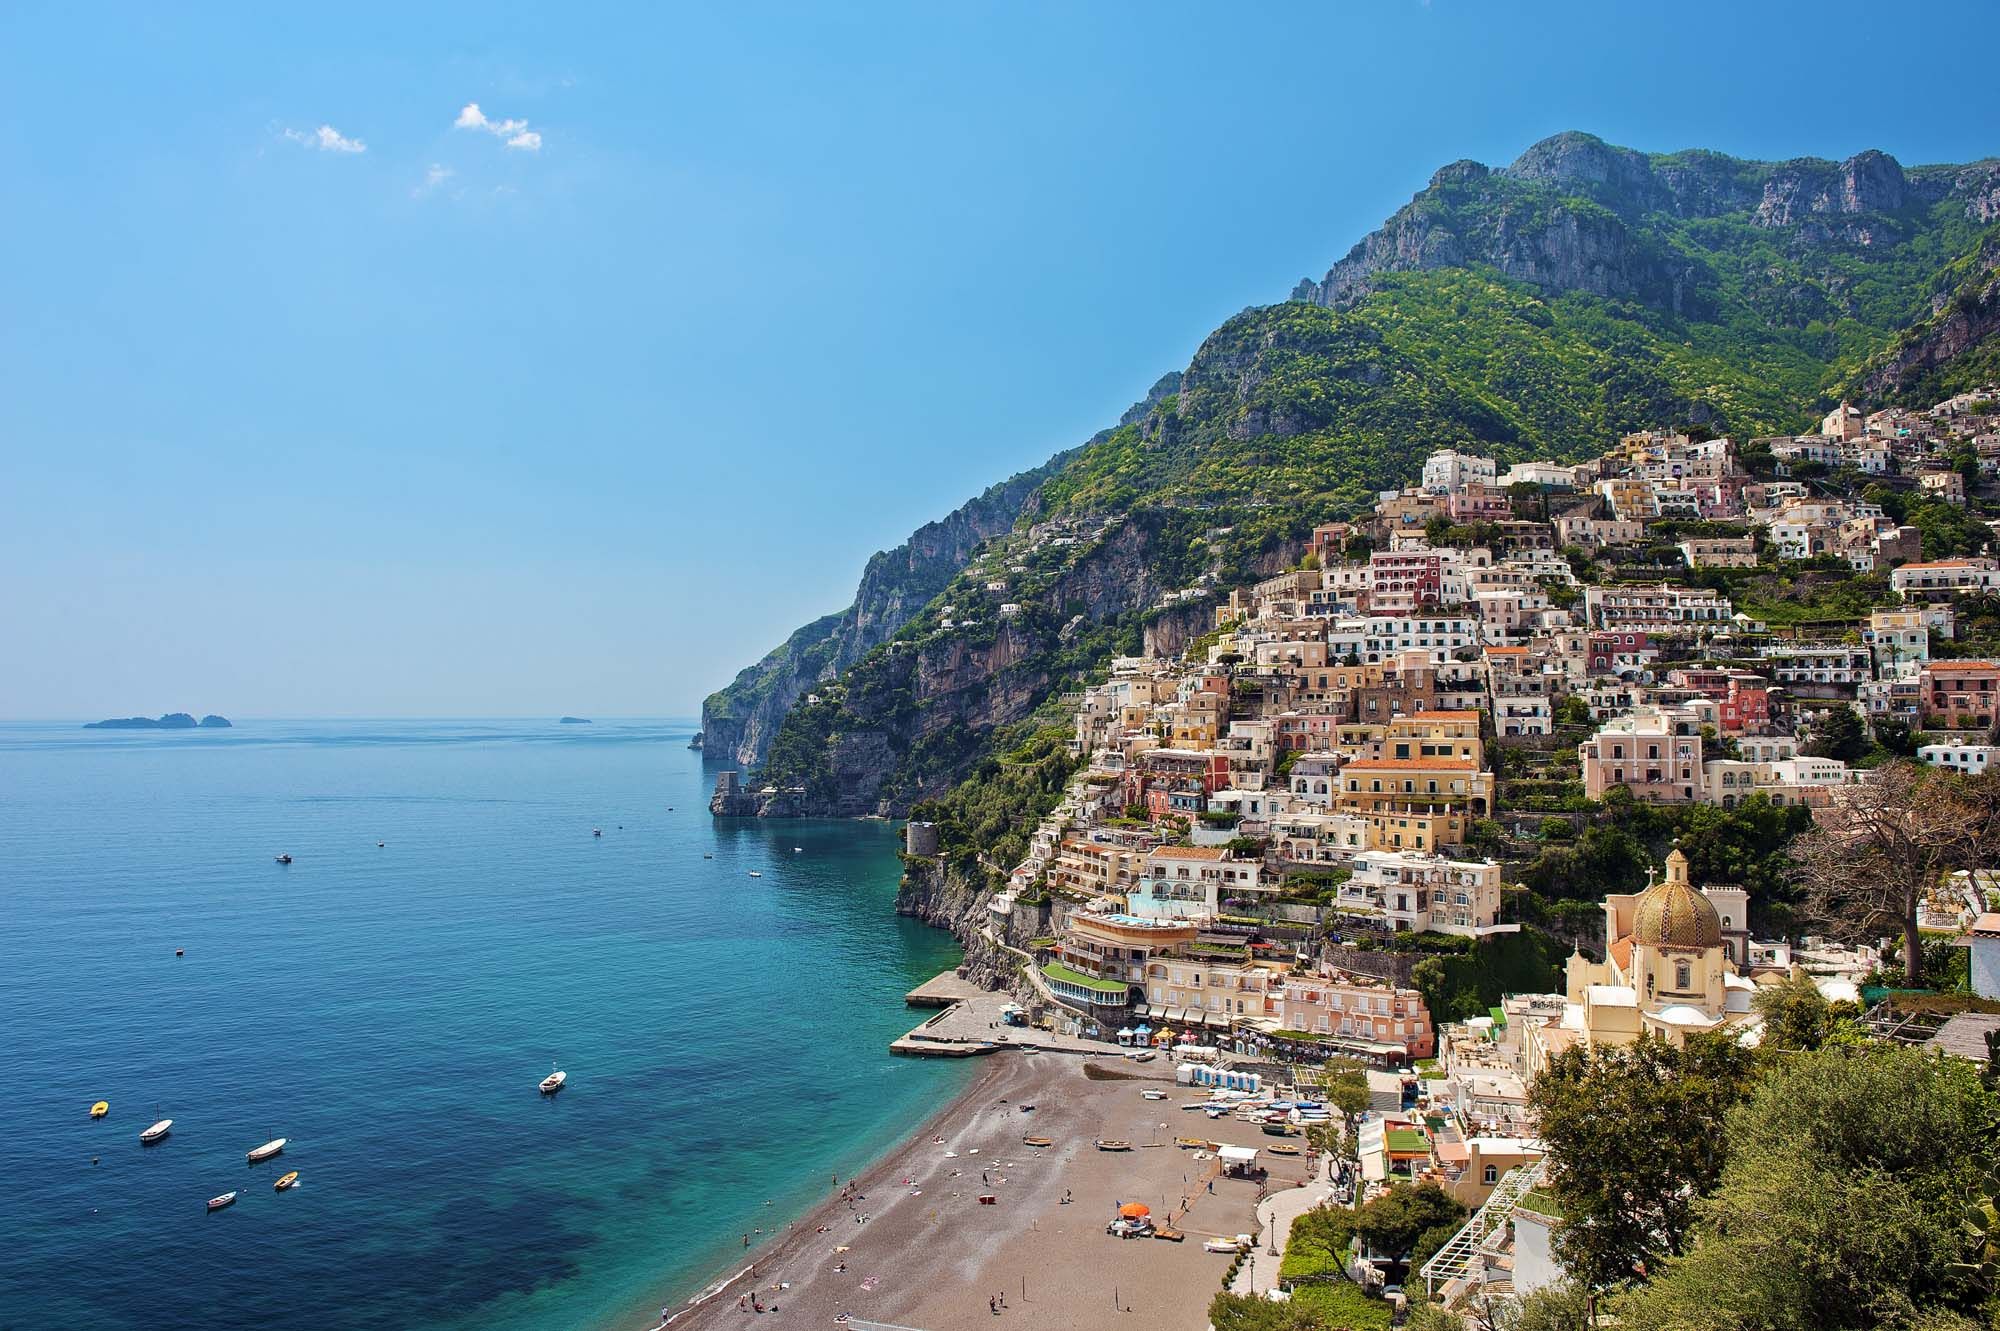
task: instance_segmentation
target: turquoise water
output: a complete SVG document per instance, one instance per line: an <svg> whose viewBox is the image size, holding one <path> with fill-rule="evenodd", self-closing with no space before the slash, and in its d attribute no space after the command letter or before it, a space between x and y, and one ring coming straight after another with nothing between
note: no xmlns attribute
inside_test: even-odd
<svg viewBox="0 0 2000 1331"><path fill-rule="evenodd" d="M899 994L957 960L950 938L890 914L898 867L892 830L876 824L712 822L688 723L252 722L224 732L87 732L68 724L0 724L0 1039L10 1084L0 1105L0 1327L531 1328L591 1326L691 1290L742 1255L741 1233L777 1224L906 1131L961 1084L962 1066L891 1058L884 1045L913 1022ZM293 1142L278 1161L246 1167L247 1149L281 1134ZM142 1149L135 1135L157 1117L175 1119L168 1141ZM534 1085L560 1058L568 1088L544 1099ZM302 1172L298 1189L276 1195L270 1183L287 1168ZM233 1188L239 1203L207 1216L204 1199ZM112 1102L106 1121L86 1117L98 1098Z"/></svg>

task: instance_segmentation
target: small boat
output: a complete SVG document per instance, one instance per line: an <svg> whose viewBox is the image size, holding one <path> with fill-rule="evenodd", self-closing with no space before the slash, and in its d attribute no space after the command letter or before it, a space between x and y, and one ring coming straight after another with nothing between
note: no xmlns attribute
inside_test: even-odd
<svg viewBox="0 0 2000 1331"><path fill-rule="evenodd" d="M1032 1103L1024 1103L1018 1106L1020 1112L1026 1113L1034 1112L1038 1106Z"/></svg>
<svg viewBox="0 0 2000 1331"><path fill-rule="evenodd" d="M286 1146L288 1139L278 1138L267 1142L247 1152L248 1163L258 1163L280 1154Z"/></svg>
<svg viewBox="0 0 2000 1331"><path fill-rule="evenodd" d="M1187 1137L1175 1137L1175 1146L1185 1149L1208 1150L1213 1149L1213 1144L1204 1139Z"/></svg>
<svg viewBox="0 0 2000 1331"><path fill-rule="evenodd" d="M1272 1154L1279 1155L1296 1156L1300 1154L1300 1146L1290 1143L1269 1144L1265 1149Z"/></svg>
<svg viewBox="0 0 2000 1331"><path fill-rule="evenodd" d="M293 857L288 853L280 853L274 857L276 863L283 865L290 865L293 861Z"/></svg>
<svg viewBox="0 0 2000 1331"><path fill-rule="evenodd" d="M153 1144L168 1136L174 1121L170 1118L160 1120L142 1131L138 1136L142 1144Z"/></svg>
<svg viewBox="0 0 2000 1331"><path fill-rule="evenodd" d="M1131 1142L1119 1139L1097 1139L1094 1143L1097 1150L1111 1152L1122 1152L1132 1150Z"/></svg>
<svg viewBox="0 0 2000 1331"><path fill-rule="evenodd" d="M748 871L748 876L755 878L760 878L763 876L761 871L753 871Z"/></svg>
<svg viewBox="0 0 2000 1331"><path fill-rule="evenodd" d="M803 853L803 848L795 845L792 849L794 854L798 854Z"/></svg>
<svg viewBox="0 0 2000 1331"><path fill-rule="evenodd" d="M299 1171L290 1171L279 1177L274 1184L274 1191L282 1192L295 1186L299 1178Z"/></svg>
<svg viewBox="0 0 2000 1331"><path fill-rule="evenodd" d="M1038 1046L1031 1044L1026 1044L1019 1047L1022 1054L1037 1054L1041 1051Z"/></svg>
<svg viewBox="0 0 2000 1331"><path fill-rule="evenodd" d="M1185 1238L1184 1232L1169 1226L1156 1226L1151 1233L1153 1238L1176 1243L1183 1242Z"/></svg>
<svg viewBox="0 0 2000 1331"><path fill-rule="evenodd" d="M539 1082L540 1093L544 1095L550 1095L560 1090L566 1083L566 1072L559 1069L552 1069L551 1073Z"/></svg>
<svg viewBox="0 0 2000 1331"><path fill-rule="evenodd" d="M1250 1241L1248 1236L1239 1235L1235 1238L1216 1237L1206 1240L1203 1245L1205 1251L1213 1253L1234 1253L1248 1246Z"/></svg>
<svg viewBox="0 0 2000 1331"><path fill-rule="evenodd" d="M1167 1096L1165 1091L1157 1088L1149 1088L1142 1091L1142 1098L1153 1101L1161 1101L1166 1100Z"/></svg>
<svg viewBox="0 0 2000 1331"><path fill-rule="evenodd" d="M100 1100L92 1105L89 1111L89 1116L93 1119L101 1119L108 1114L109 1106L107 1101Z"/></svg>
<svg viewBox="0 0 2000 1331"><path fill-rule="evenodd" d="M206 1204L207 1210L211 1212L217 1211L234 1204L238 1195L234 1190L208 1200Z"/></svg>
<svg viewBox="0 0 2000 1331"><path fill-rule="evenodd" d="M703 858L705 859L712 860L714 857L712 853L704 853Z"/></svg>
<svg viewBox="0 0 2000 1331"><path fill-rule="evenodd" d="M601 838L602 834L601 828L594 828L592 833L593 837Z"/></svg>
<svg viewBox="0 0 2000 1331"><path fill-rule="evenodd" d="M1155 1057L1155 1053L1150 1050L1144 1050L1133 1053L1132 1057L1134 1061L1141 1062L1152 1061Z"/></svg>
<svg viewBox="0 0 2000 1331"><path fill-rule="evenodd" d="M1039 1148L1045 1148L1053 1145L1053 1139L1045 1136L1024 1135L1022 1141L1024 1145Z"/></svg>

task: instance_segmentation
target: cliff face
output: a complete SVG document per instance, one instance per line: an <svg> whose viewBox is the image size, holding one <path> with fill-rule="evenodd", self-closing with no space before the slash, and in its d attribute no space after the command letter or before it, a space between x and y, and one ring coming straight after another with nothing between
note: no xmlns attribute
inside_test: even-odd
<svg viewBox="0 0 2000 1331"><path fill-rule="evenodd" d="M1816 319L1873 314L1851 290L1854 251L1878 251L1887 265L1911 242L1953 227L1978 227L2000 218L2000 163L1905 170L1891 155L1870 149L1838 163L1817 159L1754 163L1702 150L1651 156L1572 131L1541 141L1501 170L1464 160L1439 170L1420 194L1331 268L1322 281L1301 283L1293 297L1344 308L1378 288L1382 274L1481 264L1550 294L1574 292L1636 302L1678 317L1709 317L1731 296L1758 298L1746 263L1770 265L1772 249L1757 233L1775 233L1789 284L1813 287L1808 296L1769 294L1764 312L1800 327Z"/></svg>
<svg viewBox="0 0 2000 1331"><path fill-rule="evenodd" d="M747 795L720 786L710 808L724 816L901 816L917 800L936 796L960 780L992 730L1024 720L1066 684L1075 662L1140 648L1149 635L1161 649L1188 641L1212 617L1211 598L1154 610L1175 589L1186 558L1190 522L1185 515L1144 510L1117 521L1088 543L1080 543L1021 613L991 625L940 627L878 647L813 703L795 708L769 770L748 783ZM1274 571L1297 559L1301 544L1277 543L1255 566L1258 573Z"/></svg>
<svg viewBox="0 0 2000 1331"><path fill-rule="evenodd" d="M1042 467L1015 476L992 487L941 520L925 524L895 549L875 554L866 565L854 600L847 608L805 626L703 703L702 719L705 753L752 768L761 764L784 716L817 683L832 679L894 633L943 589L985 540L1009 529L1031 507L1037 486L1070 455L1062 453Z"/></svg>
<svg viewBox="0 0 2000 1331"><path fill-rule="evenodd" d="M1930 315L1907 330L1890 350L1871 363L1852 383L1849 395L1858 401L1915 404L2000 383L2000 310L2000 237L1990 240L1952 275L1958 279L1936 293Z"/></svg>

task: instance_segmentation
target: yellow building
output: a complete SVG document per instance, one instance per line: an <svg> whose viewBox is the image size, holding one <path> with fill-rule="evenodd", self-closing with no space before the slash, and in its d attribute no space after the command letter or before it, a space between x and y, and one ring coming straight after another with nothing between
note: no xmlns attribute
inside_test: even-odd
<svg viewBox="0 0 2000 1331"><path fill-rule="evenodd" d="M1605 899L1606 960L1593 963L1574 951L1567 963L1567 1008L1560 1024L1588 1043L1625 1044L1648 1032L1677 1044L1689 1033L1732 1026L1750 1019L1754 983L1738 974L1727 950L1721 916L1711 898L1688 883L1688 861L1677 847L1667 857L1665 878L1636 894L1613 894Z"/></svg>

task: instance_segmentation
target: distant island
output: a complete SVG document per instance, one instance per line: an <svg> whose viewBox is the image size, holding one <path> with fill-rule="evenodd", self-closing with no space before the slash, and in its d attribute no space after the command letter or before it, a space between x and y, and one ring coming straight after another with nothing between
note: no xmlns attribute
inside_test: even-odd
<svg viewBox="0 0 2000 1331"><path fill-rule="evenodd" d="M590 719L571 716L564 716L559 719L559 724L568 725L576 725L591 724Z"/></svg>
<svg viewBox="0 0 2000 1331"><path fill-rule="evenodd" d="M232 723L221 715L209 714L197 721L193 715L185 712L174 712L155 718L139 716L108 719L85 724L84 728L131 730L139 729L156 730L172 730L202 728L232 728Z"/></svg>

